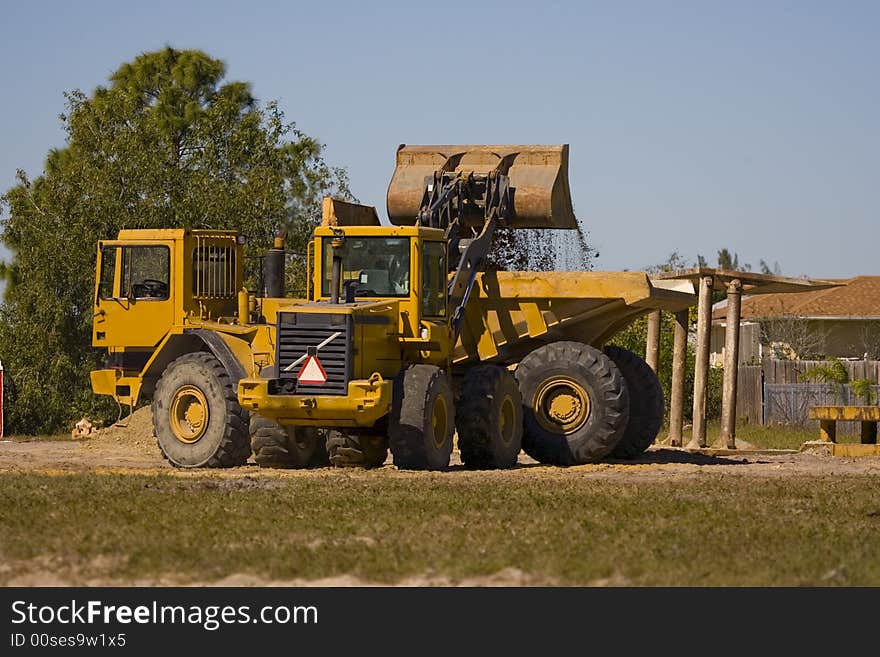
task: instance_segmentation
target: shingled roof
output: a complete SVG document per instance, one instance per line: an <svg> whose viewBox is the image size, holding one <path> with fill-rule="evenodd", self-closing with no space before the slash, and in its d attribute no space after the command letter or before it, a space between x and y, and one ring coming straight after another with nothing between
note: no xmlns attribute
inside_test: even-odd
<svg viewBox="0 0 880 657"><path fill-rule="evenodd" d="M880 276L860 276L854 278L837 280L840 286L810 292L769 294L742 298L742 320L760 318L786 316L794 316L806 318L868 318L880 320ZM722 320L726 317L726 309L722 307L713 311L713 319Z"/></svg>

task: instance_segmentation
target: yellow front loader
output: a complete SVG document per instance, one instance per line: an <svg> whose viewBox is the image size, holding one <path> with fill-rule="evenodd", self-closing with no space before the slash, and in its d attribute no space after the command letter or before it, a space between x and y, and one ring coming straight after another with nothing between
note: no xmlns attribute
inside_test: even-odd
<svg viewBox="0 0 880 657"><path fill-rule="evenodd" d="M92 373L93 390L130 406L151 398L155 434L163 454L177 467L240 466L252 453L263 466L304 467L322 464L376 466L385 462L389 448L398 468L439 470L448 467L456 431L463 463L472 468L512 468L521 449L542 462L564 465L639 454L652 442L662 421L663 401L658 379L641 359L619 348L601 348L607 339L638 316L658 307L675 310L691 305L693 295L654 286L644 273L483 272L495 228L575 228L567 177L568 146L400 146L386 203L391 225L382 225L374 209L325 198L322 222L315 230L309 251L310 281L308 299L283 298L284 256L280 238L264 258L264 288L253 293L243 289L241 240L234 232L191 230L127 230L98 248L93 345L108 348L107 368Z"/></svg>

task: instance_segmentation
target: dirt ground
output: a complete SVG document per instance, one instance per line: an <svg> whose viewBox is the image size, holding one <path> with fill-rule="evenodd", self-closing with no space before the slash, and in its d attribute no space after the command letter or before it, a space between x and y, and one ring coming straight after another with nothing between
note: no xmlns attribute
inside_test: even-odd
<svg viewBox="0 0 880 657"><path fill-rule="evenodd" d="M566 468L541 465L521 452L518 467L512 471L466 473L455 450L452 455L451 471L465 475L485 477L530 476L542 477L569 476L648 480L696 477L706 474L728 474L745 477L775 477L838 474L880 474L880 457L834 458L818 453L752 449L747 443L737 452L705 450L690 451L657 445L651 448L637 461L612 461ZM251 462L242 467L220 470L178 470L164 461L153 437L149 407L137 410L126 426L111 426L78 440L38 440L16 439L0 442L0 471L57 473L68 472L131 472L141 474L157 473L206 476L223 478L254 477L328 477L336 471L331 468L312 470L263 470ZM397 472L389 457L382 470L390 476L412 476L416 473Z"/></svg>

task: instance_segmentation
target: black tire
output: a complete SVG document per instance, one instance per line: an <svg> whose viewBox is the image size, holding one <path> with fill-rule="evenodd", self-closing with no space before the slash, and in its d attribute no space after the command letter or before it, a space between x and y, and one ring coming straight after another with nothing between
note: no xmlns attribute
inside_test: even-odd
<svg viewBox="0 0 880 657"><path fill-rule="evenodd" d="M248 432L248 413L239 405L235 389L225 368L211 353L197 352L181 356L168 365L157 384L152 405L153 426L159 448L166 459L175 466L184 468L207 467L231 467L243 465L252 452ZM206 411L207 422L202 419Z"/></svg>
<svg viewBox="0 0 880 657"><path fill-rule="evenodd" d="M330 462L336 467L360 467L371 468L380 467L386 462L388 449L387 440L385 436L367 432L329 430L326 443Z"/></svg>
<svg viewBox="0 0 880 657"><path fill-rule="evenodd" d="M321 467L329 464L324 434L320 429L313 427L303 427L283 426L264 416L255 413L251 415L249 428L251 445L256 463L262 467L273 468L298 468Z"/></svg>
<svg viewBox="0 0 880 657"><path fill-rule="evenodd" d="M556 465L569 465L595 462L609 455L624 434L629 412L629 397L624 377L611 359L597 349L581 343L561 341L540 347L524 358L516 368L515 375L523 398L524 414L523 450L539 462Z"/></svg>
<svg viewBox="0 0 880 657"><path fill-rule="evenodd" d="M454 403L452 391L446 374L439 367L423 364L407 367L394 381L391 413L389 419L388 436L394 464L401 469L424 470L443 470L448 467L453 445L454 423Z"/></svg>
<svg viewBox="0 0 880 657"><path fill-rule="evenodd" d="M507 369L494 365L483 365L467 370L456 408L456 427L458 434L458 445L462 461L466 467L473 469L487 469L510 468L516 465L522 442L523 428L522 398L516 379Z"/></svg>
<svg viewBox="0 0 880 657"><path fill-rule="evenodd" d="M608 346L603 351L615 363L626 381L630 403L629 417L624 434L611 453L611 457L619 459L635 459L653 443L663 423L665 408L662 386L656 374L642 358L627 350L617 346Z"/></svg>

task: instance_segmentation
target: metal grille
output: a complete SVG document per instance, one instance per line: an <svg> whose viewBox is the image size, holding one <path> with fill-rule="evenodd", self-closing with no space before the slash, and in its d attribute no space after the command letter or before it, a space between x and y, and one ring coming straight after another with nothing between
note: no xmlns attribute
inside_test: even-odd
<svg viewBox="0 0 880 657"><path fill-rule="evenodd" d="M277 361L280 381L296 383L290 394L327 395L345 395L351 374L352 334L351 315L335 314L282 312L278 314L277 337ZM310 348L319 348L315 353L327 376L327 381L322 385L307 385L296 382L297 375L304 364ZM285 384L284 388L287 392L290 388Z"/></svg>
<svg viewBox="0 0 880 657"><path fill-rule="evenodd" d="M192 285L194 299L228 299L237 296L236 281L236 249L233 237L223 236L196 236L196 245L193 251L192 261L193 271ZM230 245L217 243L218 239L230 240Z"/></svg>

